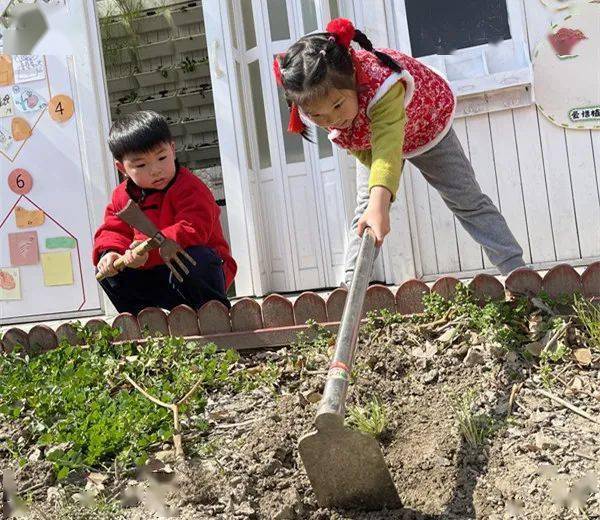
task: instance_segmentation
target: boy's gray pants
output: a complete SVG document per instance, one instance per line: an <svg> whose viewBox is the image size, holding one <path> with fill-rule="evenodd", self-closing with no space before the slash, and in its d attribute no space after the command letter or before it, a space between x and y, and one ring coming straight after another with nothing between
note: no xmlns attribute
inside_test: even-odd
<svg viewBox="0 0 600 520"><path fill-rule="evenodd" d="M474 240L480 244L491 262L505 275L517 268L525 265L522 257L523 252L508 226L504 218L487 195L483 194L476 180L472 165L464 153L460 142L452 128L441 142L427 152L407 160L419 169L429 184L437 190L446 204ZM359 220L367 208L369 199L368 181L370 172L369 168L357 162L357 206L349 233L345 264L345 283L350 285L361 242L361 238L356 233Z"/></svg>

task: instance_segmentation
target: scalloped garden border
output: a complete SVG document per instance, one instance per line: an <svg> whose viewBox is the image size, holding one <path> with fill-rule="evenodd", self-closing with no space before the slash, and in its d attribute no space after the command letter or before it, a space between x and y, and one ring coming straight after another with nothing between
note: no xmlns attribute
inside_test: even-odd
<svg viewBox="0 0 600 520"><path fill-rule="evenodd" d="M310 335L315 333L305 322L311 319L333 331L338 328L347 294L347 289L337 288L326 299L313 292L304 292L293 302L278 294L270 294L260 303L250 298L242 298L229 309L220 302L211 301L197 311L185 305L180 305L168 313L154 307L144 309L136 316L122 312L109 324L121 331L116 341L145 341L142 331L157 335L170 335L197 340L201 344L215 343L219 348L255 349L285 346L293 342L300 331ZM590 265L581 276L571 265L563 264L554 267L542 278L539 273L528 268L518 269L508 276L504 285L494 276L483 274L476 275L468 285L479 298L500 300L516 295L534 297L543 291L554 299L580 294L589 298L600 298L600 261ZM405 282L393 293L387 286L375 285L368 287L363 312L364 317L369 311L386 309L406 315L423 312L422 297L431 291L450 299L461 280L448 276L442 276L430 287L423 281L412 279ZM2 352L11 352L16 345L22 345L28 354L33 355L56 348L64 337L73 345L82 344L72 323L64 323L55 330L44 324L34 326L28 333L17 327L8 329L0 342ZM86 325L93 330L108 325L103 319L90 319Z"/></svg>

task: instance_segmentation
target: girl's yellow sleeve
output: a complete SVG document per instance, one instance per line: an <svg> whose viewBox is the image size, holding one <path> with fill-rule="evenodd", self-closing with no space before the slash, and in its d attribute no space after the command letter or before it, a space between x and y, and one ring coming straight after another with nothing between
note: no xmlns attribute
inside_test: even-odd
<svg viewBox="0 0 600 520"><path fill-rule="evenodd" d="M392 195L393 201L396 197L403 165L403 153L404 135L406 120L406 113L404 104L405 90L403 83L399 80L373 107L370 114L371 124L371 150L351 150L352 154L362 163L370 167L369 190L375 186L382 186L388 189Z"/></svg>

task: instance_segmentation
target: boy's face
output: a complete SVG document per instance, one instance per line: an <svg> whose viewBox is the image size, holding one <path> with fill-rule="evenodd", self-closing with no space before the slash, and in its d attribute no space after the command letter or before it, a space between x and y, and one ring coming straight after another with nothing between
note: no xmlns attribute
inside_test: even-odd
<svg viewBox="0 0 600 520"><path fill-rule="evenodd" d="M141 188L164 189L174 177L176 172L175 163L175 144L172 142L161 144L154 149L148 152L136 152L125 155L122 161L115 161L116 166L120 172L131 178L134 183Z"/></svg>
<svg viewBox="0 0 600 520"><path fill-rule="evenodd" d="M318 99L306 104L302 108L302 112L314 123L319 126L328 128L343 129L350 127L358 112L358 98L355 90L345 89L338 89L332 88L325 97Z"/></svg>

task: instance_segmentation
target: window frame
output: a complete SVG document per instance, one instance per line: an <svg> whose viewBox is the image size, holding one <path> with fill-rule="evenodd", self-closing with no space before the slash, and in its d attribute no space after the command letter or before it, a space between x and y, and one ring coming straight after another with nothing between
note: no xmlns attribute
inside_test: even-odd
<svg viewBox="0 0 600 520"><path fill-rule="evenodd" d="M442 55L438 54L416 58L439 71L448 80L458 98L481 95L507 89L527 89L530 93L533 80L533 72L526 39L526 29L521 0L506 0L511 38L496 45L488 44L480 45L457 50L451 55ZM412 48L406 10L405 0L392 0L393 11L395 15L396 35L399 48L404 52L412 55ZM456 79L448 76L450 71L460 60L478 59L485 72L481 75ZM489 68L495 68L496 63L489 59L494 55L508 57L512 64L504 70L490 73ZM532 96L528 96L529 100L526 104L533 102Z"/></svg>

